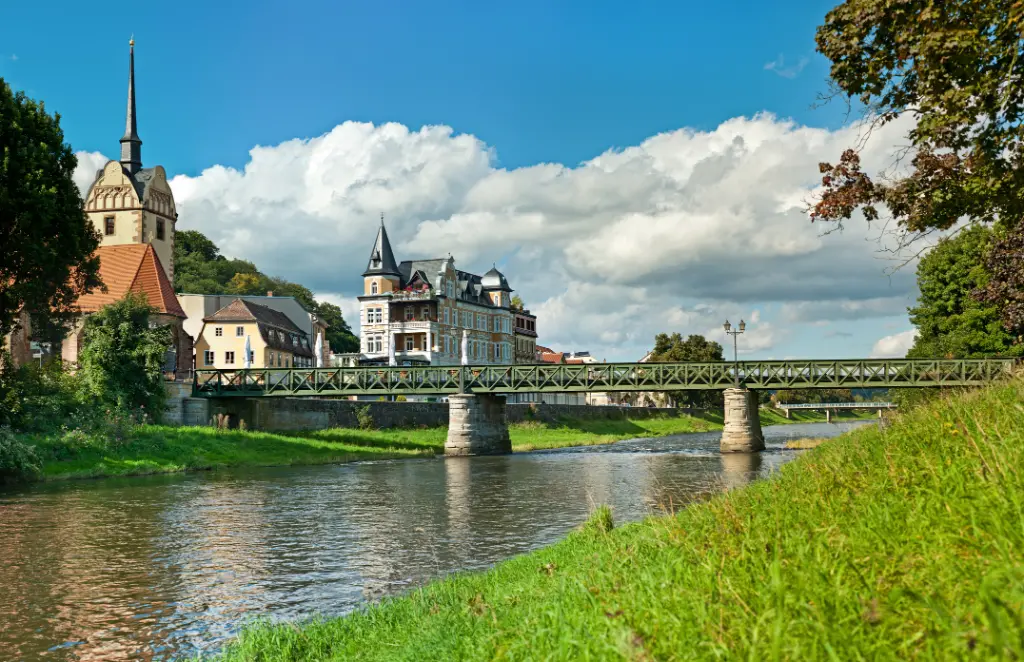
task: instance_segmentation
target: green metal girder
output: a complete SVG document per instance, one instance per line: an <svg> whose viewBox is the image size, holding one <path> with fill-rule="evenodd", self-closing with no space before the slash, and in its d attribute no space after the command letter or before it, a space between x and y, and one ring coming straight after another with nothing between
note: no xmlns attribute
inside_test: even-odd
<svg viewBox="0 0 1024 662"><path fill-rule="evenodd" d="M740 384L748 388L763 389L976 386L1011 374L1015 359L855 360L763 361L699 363L632 363L565 365L442 366L259 369L237 370L196 370L192 394L197 397L281 397L365 395L438 395L460 393L460 377L466 393L661 391L724 389L732 386L738 370Z"/></svg>

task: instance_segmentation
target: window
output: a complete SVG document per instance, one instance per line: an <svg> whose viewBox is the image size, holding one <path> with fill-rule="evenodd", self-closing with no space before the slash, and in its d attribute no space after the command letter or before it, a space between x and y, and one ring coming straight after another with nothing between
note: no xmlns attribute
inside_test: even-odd
<svg viewBox="0 0 1024 662"><path fill-rule="evenodd" d="M290 367L290 358L288 357L286 357L285 362L285 367Z"/></svg>
<svg viewBox="0 0 1024 662"><path fill-rule="evenodd" d="M206 350L204 353L204 364L208 366L213 365L215 360L214 356L214 352L210 350Z"/></svg>
<svg viewBox="0 0 1024 662"><path fill-rule="evenodd" d="M157 219L156 228L156 238L159 240L165 240L165 221L162 219Z"/></svg>
<svg viewBox="0 0 1024 662"><path fill-rule="evenodd" d="M371 283L371 295L375 295L378 294L378 283L375 281Z"/></svg>
<svg viewBox="0 0 1024 662"><path fill-rule="evenodd" d="M235 358L235 351L226 351L225 354L225 363L229 365L233 365Z"/></svg>
<svg viewBox="0 0 1024 662"><path fill-rule="evenodd" d="M444 308L444 322L446 325L449 324L450 316L450 312L448 308Z"/></svg>
<svg viewBox="0 0 1024 662"><path fill-rule="evenodd" d="M405 351L412 351L414 348L414 339L410 336L406 336L405 341Z"/></svg>
<svg viewBox="0 0 1024 662"><path fill-rule="evenodd" d="M237 326L236 329L236 337L240 337L244 336L244 332L245 330L244 326Z"/></svg>
<svg viewBox="0 0 1024 662"><path fill-rule="evenodd" d="M105 235L110 236L115 234L115 220L114 216L108 216L104 218L104 231Z"/></svg>
<svg viewBox="0 0 1024 662"><path fill-rule="evenodd" d="M249 354L249 359L250 363L254 363L255 361L255 355L254 351L250 351Z"/></svg>
<svg viewBox="0 0 1024 662"><path fill-rule="evenodd" d="M430 314L430 310L429 306L423 306L421 309L421 313L424 320L428 322Z"/></svg>
<svg viewBox="0 0 1024 662"><path fill-rule="evenodd" d="M366 320L368 324L377 323L382 323L383 319L382 308L368 308L366 314Z"/></svg>
<svg viewBox="0 0 1024 662"><path fill-rule="evenodd" d="M404 320L408 321L412 320L414 315L414 308L411 306L406 306L404 309Z"/></svg>
<svg viewBox="0 0 1024 662"><path fill-rule="evenodd" d="M374 340L375 340L375 347L374 351L378 353L382 352L383 350L382 336L376 336Z"/></svg>
<svg viewBox="0 0 1024 662"><path fill-rule="evenodd" d="M268 367L274 367L274 363L275 355L273 351L269 352L269 356Z"/></svg>
<svg viewBox="0 0 1024 662"><path fill-rule="evenodd" d="M493 348L494 350L493 355L494 353L494 359L498 361L501 357L500 356L500 347L498 343L495 343Z"/></svg>
<svg viewBox="0 0 1024 662"><path fill-rule="evenodd" d="M277 367L281 367L282 365L282 354L278 352L276 362Z"/></svg>
<svg viewBox="0 0 1024 662"><path fill-rule="evenodd" d="M223 335L223 327L215 327L215 336L218 337L222 337Z"/></svg>
<svg viewBox="0 0 1024 662"><path fill-rule="evenodd" d="M449 297L453 297L454 293L453 283L449 282L447 284L447 294Z"/></svg>

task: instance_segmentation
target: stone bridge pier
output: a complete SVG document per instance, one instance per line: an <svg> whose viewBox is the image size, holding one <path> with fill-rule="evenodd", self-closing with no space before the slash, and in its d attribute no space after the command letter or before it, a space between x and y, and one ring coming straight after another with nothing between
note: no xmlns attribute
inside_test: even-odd
<svg viewBox="0 0 1024 662"><path fill-rule="evenodd" d="M720 445L720 453L752 453L762 451L765 447L764 438L758 414L758 403L756 393L744 388L730 388L724 390L724 427Z"/></svg>
<svg viewBox="0 0 1024 662"><path fill-rule="evenodd" d="M511 453L511 444L505 412L506 400L505 396L486 394L460 394L449 396L449 426L445 449L445 456L461 456Z"/></svg>

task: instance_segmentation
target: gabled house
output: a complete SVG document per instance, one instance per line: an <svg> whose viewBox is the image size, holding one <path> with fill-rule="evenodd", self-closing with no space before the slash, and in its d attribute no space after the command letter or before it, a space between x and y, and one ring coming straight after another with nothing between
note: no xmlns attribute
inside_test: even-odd
<svg viewBox="0 0 1024 662"><path fill-rule="evenodd" d="M248 340L250 352L250 368L285 368L314 366L314 353L310 336L283 313L268 307L238 297L229 304L203 320L203 326L195 343L197 369L240 369L245 367L245 347Z"/></svg>

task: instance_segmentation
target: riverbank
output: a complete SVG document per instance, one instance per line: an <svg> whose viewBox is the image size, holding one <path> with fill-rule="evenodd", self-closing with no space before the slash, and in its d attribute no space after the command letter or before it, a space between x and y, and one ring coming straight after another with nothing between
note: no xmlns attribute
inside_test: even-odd
<svg viewBox="0 0 1024 662"><path fill-rule="evenodd" d="M898 416L887 429L863 428L818 447L784 467L778 476L716 497L671 516L613 528L611 513L601 509L582 529L552 547L502 563L487 573L458 575L343 618L296 625L253 625L225 650L222 660L461 659L673 659L682 656L703 659L1021 659L1024 655L1024 533L1019 524L1024 501L1024 428L1024 383L1017 380Z"/></svg>
<svg viewBox="0 0 1024 662"><path fill-rule="evenodd" d="M143 475L240 467L335 464L346 462L431 456L443 453L447 428L368 430L340 428L300 433L275 433L235 430L225 431L207 427L147 426L134 427L121 442L76 433L17 435L20 440L34 448L41 461L41 480L54 480ZM653 437L722 429L721 413L709 413L699 417L687 416L635 419L567 420L557 424L527 422L509 425L514 452L572 446L606 444L632 438ZM773 411L761 410L762 425L820 422L825 418L805 411L789 420ZM855 420L865 416L852 414L837 420Z"/></svg>

